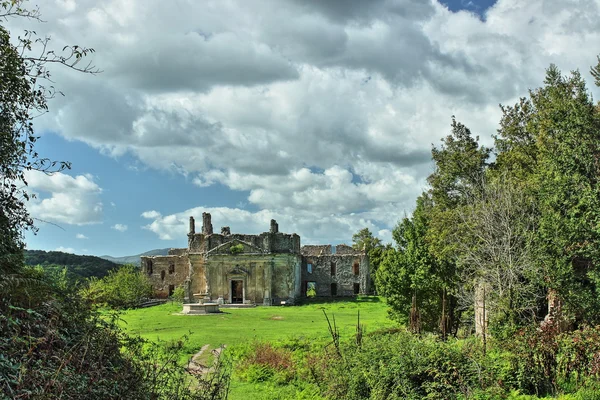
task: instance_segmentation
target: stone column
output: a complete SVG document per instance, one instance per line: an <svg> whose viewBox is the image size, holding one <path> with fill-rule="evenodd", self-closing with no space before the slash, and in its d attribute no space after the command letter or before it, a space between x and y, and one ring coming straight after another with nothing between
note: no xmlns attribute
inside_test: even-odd
<svg viewBox="0 0 600 400"><path fill-rule="evenodd" d="M278 233L278 225L276 221L277 220L271 219L270 224L270 233Z"/></svg>
<svg viewBox="0 0 600 400"><path fill-rule="evenodd" d="M209 213L203 213L202 216L203 221L202 232L205 235L209 235L213 234L213 229L211 221L211 214Z"/></svg>
<svg viewBox="0 0 600 400"><path fill-rule="evenodd" d="M189 234L191 235L195 234L195 221L193 216L190 216L189 219Z"/></svg>

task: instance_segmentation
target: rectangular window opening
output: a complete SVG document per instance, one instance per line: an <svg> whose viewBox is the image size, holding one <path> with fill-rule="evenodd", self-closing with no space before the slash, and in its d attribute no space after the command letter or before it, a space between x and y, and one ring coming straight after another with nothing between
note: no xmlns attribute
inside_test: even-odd
<svg viewBox="0 0 600 400"><path fill-rule="evenodd" d="M173 274L175 271L175 266L174 264L170 264L169 267L169 274Z"/></svg>
<svg viewBox="0 0 600 400"><path fill-rule="evenodd" d="M337 283L331 283L331 295L333 296L337 296Z"/></svg>
<svg viewBox="0 0 600 400"><path fill-rule="evenodd" d="M360 283L354 283L354 294L357 295L360 293Z"/></svg>
<svg viewBox="0 0 600 400"><path fill-rule="evenodd" d="M312 281L308 281L307 283L306 281L306 296L309 297L315 297L316 295L316 282Z"/></svg>
<svg viewBox="0 0 600 400"><path fill-rule="evenodd" d="M147 260L146 263L147 274L150 275L154 274L153 273L153 265L152 260Z"/></svg>
<svg viewBox="0 0 600 400"><path fill-rule="evenodd" d="M312 265L313 264L309 263L307 265L307 271L308 273L312 273Z"/></svg>
<svg viewBox="0 0 600 400"><path fill-rule="evenodd" d="M359 275L359 263L357 262L356 261L353 265L353 273L355 276Z"/></svg>

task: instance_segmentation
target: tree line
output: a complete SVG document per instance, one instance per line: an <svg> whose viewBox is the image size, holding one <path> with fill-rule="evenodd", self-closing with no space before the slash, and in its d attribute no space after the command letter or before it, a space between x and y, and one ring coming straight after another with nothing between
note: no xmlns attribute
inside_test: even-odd
<svg viewBox="0 0 600 400"><path fill-rule="evenodd" d="M600 186L600 106L595 104L580 71L564 75L554 64L547 69L543 86L533 90L512 106L501 106L502 114L492 148L485 147L468 128L453 117L450 134L431 150L435 168L427 179L428 187L418 198L412 215L404 217L393 230L394 247L384 250L375 274L378 293L386 297L395 318L407 324L413 332L438 332L442 337L475 330L485 338L488 331L500 335L509 335L525 325L542 322L556 324L564 330L600 323ZM600 85L600 61L590 69L596 85Z"/></svg>

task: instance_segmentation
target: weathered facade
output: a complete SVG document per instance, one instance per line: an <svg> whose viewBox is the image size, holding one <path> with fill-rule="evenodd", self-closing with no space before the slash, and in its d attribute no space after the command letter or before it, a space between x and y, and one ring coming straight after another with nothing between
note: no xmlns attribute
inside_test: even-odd
<svg viewBox="0 0 600 400"><path fill-rule="evenodd" d="M223 227L220 233L213 233L210 213L203 213L203 224L201 233L196 233L194 217L190 217L187 249L170 249L168 256L141 257L143 271L149 276L157 297L167 297L180 285L186 290L186 301L214 301L225 304L261 304L268 305L295 302L313 291L319 296L344 296L367 293L369 285L369 261L367 255L344 245L307 246L301 247L299 235L281 233L275 220L271 221L270 231L256 235L232 234L229 227Z"/></svg>

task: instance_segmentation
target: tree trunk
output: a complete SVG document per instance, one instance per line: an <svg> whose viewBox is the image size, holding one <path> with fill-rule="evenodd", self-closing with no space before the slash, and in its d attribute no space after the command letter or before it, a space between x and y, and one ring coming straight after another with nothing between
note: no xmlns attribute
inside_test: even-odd
<svg viewBox="0 0 600 400"><path fill-rule="evenodd" d="M410 314L410 330L414 333L420 333L419 324L420 326L419 315L417 305L417 301L416 290L414 290L412 298L412 302Z"/></svg>
<svg viewBox="0 0 600 400"><path fill-rule="evenodd" d="M442 291L442 313L441 317L440 328L442 338L445 342L447 335L447 320L446 311L447 291L445 287Z"/></svg>

